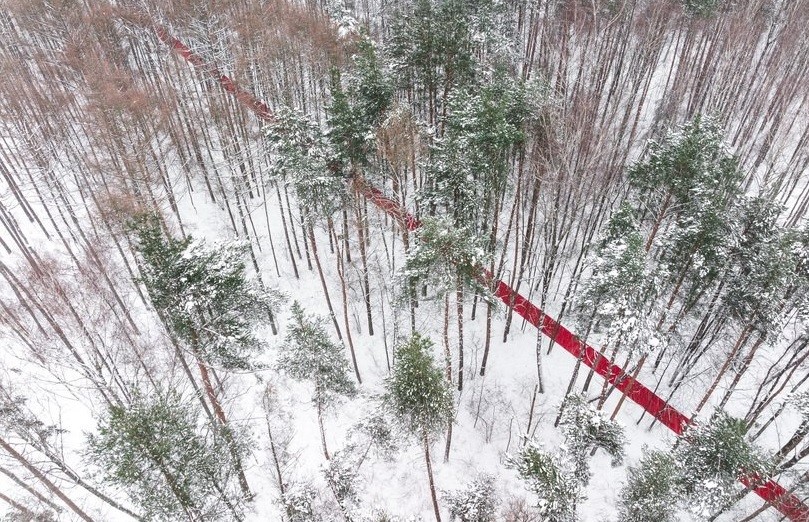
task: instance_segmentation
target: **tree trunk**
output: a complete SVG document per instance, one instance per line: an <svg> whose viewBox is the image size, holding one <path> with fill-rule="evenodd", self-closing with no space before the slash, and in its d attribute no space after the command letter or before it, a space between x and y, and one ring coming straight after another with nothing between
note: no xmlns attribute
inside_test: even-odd
<svg viewBox="0 0 809 522"><path fill-rule="evenodd" d="M463 282L459 273L456 280L456 308L457 318L458 340L458 391L462 391L463 387L464 357L464 337L463 322L464 306L463 302L464 296Z"/></svg>
<svg viewBox="0 0 809 522"><path fill-rule="evenodd" d="M751 331L751 327L745 327L740 335L714 380L693 412L692 417L696 417L697 415L706 404L713 393L718 386L733 360Z"/></svg>
<svg viewBox="0 0 809 522"><path fill-rule="evenodd" d="M630 377L630 381L625 391L620 398L613 412L610 417L610 420L614 420L622 406L625 401L626 397L630 395L633 387L636 381L638 375L648 355L647 353L643 353L637 364L635 369Z"/></svg>
<svg viewBox="0 0 809 522"><path fill-rule="evenodd" d="M86 522L93 522L93 519L82 510L39 470L2 438L0 438L0 447L8 453L32 474L36 478L45 485L48 490L49 490L67 505L78 517ZM435 500L435 494L433 490L433 497ZM435 504L437 516L437 504Z"/></svg>
<svg viewBox="0 0 809 522"><path fill-rule="evenodd" d="M440 512L437 499L437 495L434 480L429 448L429 441L427 432L425 430L422 435L423 441L423 446L428 475L428 479L431 496L436 522L441 522Z"/></svg>
<svg viewBox="0 0 809 522"><path fill-rule="evenodd" d="M324 456L327 461L330 460L329 453L327 447L323 417L322 403L319 399L317 402L316 400L317 417L321 439L322 447L324 454Z"/></svg>
<svg viewBox="0 0 809 522"><path fill-rule="evenodd" d="M248 482L244 473L241 461L232 433L229 428L227 418L213 387L207 367L201 357L198 344L198 337L196 332L192 332L192 336L191 347L197 363L203 383L203 386L214 410L215 415L224 429L223 433L226 439L236 470L241 490L246 497L252 497Z"/></svg>
<svg viewBox="0 0 809 522"><path fill-rule="evenodd" d="M343 341L343 337L333 308L321 263L318 253L313 228L311 224L306 226L312 251L312 257L314 257L324 295L331 319L336 330L339 341Z"/></svg>
<svg viewBox="0 0 809 522"><path fill-rule="evenodd" d="M340 253L338 244L337 266L341 287L341 294L342 300L344 325L346 329L346 335L352 363L358 383L362 384L361 378L350 328L347 291L345 275L345 266L344 261Z"/></svg>

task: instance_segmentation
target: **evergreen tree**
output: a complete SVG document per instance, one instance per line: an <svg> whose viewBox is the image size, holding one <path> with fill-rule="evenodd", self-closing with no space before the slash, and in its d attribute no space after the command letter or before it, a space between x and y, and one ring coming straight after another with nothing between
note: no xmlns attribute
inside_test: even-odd
<svg viewBox="0 0 809 522"><path fill-rule="evenodd" d="M226 369L248 369L253 367L253 360L264 345L253 333L254 328L266 320L272 320L272 313L281 301L281 294L276 291L269 291L247 280L243 258L247 247L241 242L220 243L210 246L189 236L180 240L164 235L156 215L141 215L131 225L137 235L137 250L142 259L141 269L142 281L154 306L170 333L188 346L196 359L205 391L225 438L230 441L230 454L239 475L240 484L245 495L251 495L241 464L240 450L236 441L232 439L226 416L214 387L208 367L216 364Z"/></svg>
<svg viewBox="0 0 809 522"><path fill-rule="evenodd" d="M322 519L316 512L314 504L317 497L317 492L311 484L305 483L296 483L287 487L282 498L283 506L289 522L316 522Z"/></svg>
<svg viewBox="0 0 809 522"><path fill-rule="evenodd" d="M347 520L352 520L352 511L359 499L359 493L357 490L359 474L359 463L353 454L354 448L349 446L346 449L336 452L323 470L326 480L346 519Z"/></svg>
<svg viewBox="0 0 809 522"><path fill-rule="evenodd" d="M576 301L575 312L588 331L592 328L596 331L607 330L608 336L604 344L627 343L632 347L639 343L644 345L651 333L646 311L648 300L654 297L654 278L648 265L642 237L632 207L624 203L611 217L604 232L596 245L595 256L591 262L592 274L585 282Z"/></svg>
<svg viewBox="0 0 809 522"><path fill-rule="evenodd" d="M664 224L668 229L662 240L658 256L663 269L667 270L675 295L684 283L688 300L702 294L726 269L728 241L732 236L733 224L729 219L738 202L743 174L738 167L738 159L727 151L723 143L724 135L722 128L714 118L698 116L678 129L669 132L663 140L650 142L645 158L631 167L629 171L630 182L637 191L640 204L652 218L650 234L645 249L650 248Z"/></svg>
<svg viewBox="0 0 809 522"><path fill-rule="evenodd" d="M624 453L624 446L626 442L623 428L616 422L605 418L601 412L593 410L588 403L586 397L579 395L571 395L564 399L567 403L564 408L560 422L565 438L565 444L574 466L574 476L582 485L586 486L590 479L589 458L592 451L599 448L604 449L612 458L613 467L622 464Z"/></svg>
<svg viewBox="0 0 809 522"><path fill-rule="evenodd" d="M647 522L653 520L660 522L675 522L679 495L677 488L678 480L678 468L671 455L666 452L644 449L643 455L640 461L635 465L629 467L627 472L628 480L620 494L618 507L619 511L619 522Z"/></svg>
<svg viewBox="0 0 809 522"><path fill-rule="evenodd" d="M789 292L794 289L799 274L798 257L794 255L796 248L796 234L780 226L778 220L784 208L767 197L747 198L740 206L739 228L740 232L730 253L733 270L727 292L722 296L727 315L765 335L777 330L787 309Z"/></svg>
<svg viewBox="0 0 809 522"><path fill-rule="evenodd" d="M357 393L356 385L350 376L349 362L342 348L330 339L323 325L323 319L306 314L296 300L291 307L292 316L291 324L279 356L278 366L294 378L311 382L314 387L312 400L316 407L321 434L321 440L325 457L329 460L329 454L326 443L323 419L324 411L342 396L352 397Z"/></svg>
<svg viewBox="0 0 809 522"><path fill-rule="evenodd" d="M772 335L783 327L795 304L794 295L803 284L800 272L800 258L794 254L799 250L799 240L796 233L785 229L777 223L783 208L766 197L746 198L739 206L738 232L729 251L729 266L725 275L726 289L721 299L723 317L732 319L741 328L737 339L693 413L698 413L706 403L740 352L747 338L754 332L758 333L758 338L744 357L719 404L719 408L724 407L739 382L751 364L758 349L764 342L773 340Z"/></svg>
<svg viewBox="0 0 809 522"><path fill-rule="evenodd" d="M724 505L734 495L737 479L742 476L751 477L755 482L762 480L768 476L771 467L768 461L747 437L747 427L744 420L735 418L722 411L717 411L708 423L693 425L687 429L672 454L674 460L681 469L678 475L678 488L688 500L687 508L696 516L708 516Z"/></svg>
<svg viewBox="0 0 809 522"><path fill-rule="evenodd" d="M489 289L480 278L480 270L488 258L483 240L464 227L455 227L448 220L436 218L425 218L417 232L417 242L408 254L400 274L405 283L403 286L414 293L417 282L435 291L435 296L441 296L455 289L459 278L463 285L484 296L490 295Z"/></svg>
<svg viewBox="0 0 809 522"><path fill-rule="evenodd" d="M327 135L334 148L336 157L350 174L354 168L364 166L368 161L368 153L373 152L374 140L374 130L381 122L386 111L392 103L393 90L392 86L381 68L375 45L366 34L359 39L348 73L344 75L337 69L332 70L331 85L332 102L326 109L329 129Z"/></svg>
<svg viewBox="0 0 809 522"><path fill-rule="evenodd" d="M278 292L264 289L249 281L245 273L244 259L246 247L242 242L217 243L210 246L189 236L179 240L163 234L156 216L143 216L134 225L138 238L137 249L143 260L141 280L148 291L152 303L171 332L190 347L193 353L209 365L219 365L228 369L246 369L252 367L252 360L264 344L252 333L255 326L266 321L282 299Z"/></svg>
<svg viewBox="0 0 809 522"><path fill-rule="evenodd" d="M637 367L638 371L649 352L657 348L659 343L649 308L657 296L658 279L649 262L634 209L626 202L610 217L606 229L596 243L594 257L590 262L592 273L574 299L574 312L584 329L583 338L587 338L591 331L604 332L603 350L611 349L608 359L614 361L621 349L627 354L626 362L640 351L640 357ZM582 352L567 388L566 397L570 394L576 381L581 363ZM597 408L601 409L606 399L610 382L604 381ZM584 384L584 390L588 389L594 373L593 365ZM622 400L614 412L622 405ZM557 422L561 419L561 412Z"/></svg>
<svg viewBox="0 0 809 522"><path fill-rule="evenodd" d="M539 444L532 440L528 440L521 450L515 456L510 456L507 460L508 465L514 468L522 479L526 482L528 487L538 498L537 508L544 522L574 522L577 518L576 513L577 505L583 497L581 484L576 476L574 464L570 462L565 453L556 454L545 451Z"/></svg>
<svg viewBox="0 0 809 522"><path fill-rule="evenodd" d="M433 345L430 340L415 333L408 341L399 346L395 363L391 376L386 380L383 402L406 431L421 441L426 461L430 488L436 520L440 522L440 515L432 471L432 465L429 450L431 437L446 428L453 419L454 412L452 394L440 368L436 365L431 352Z"/></svg>
<svg viewBox="0 0 809 522"><path fill-rule="evenodd" d="M296 196L304 211L304 216L309 226L321 219L328 219L345 206L348 195L336 152L320 128L301 112L284 107L277 111L275 120L266 128L266 138L272 152L272 169L275 176L292 186Z"/></svg>
<svg viewBox="0 0 809 522"><path fill-rule="evenodd" d="M429 183L421 196L424 201L440 210L451 219L456 226L467 226L477 234L487 233L495 201L499 200L506 187L511 152L524 140L523 126L527 115L526 92L520 85L500 71L491 82L472 91L459 90L450 95L447 102L448 114L445 119L443 135L436 138L431 151L431 158L428 170Z"/></svg>
<svg viewBox="0 0 809 522"><path fill-rule="evenodd" d="M454 288L456 299L456 312L458 331L458 371L457 387L460 392L463 387L464 363L463 336L463 307L464 293L469 290L492 303L491 289L481 275L481 269L488 257L484 239L471 233L469 228L461 226L453 226L447 219L426 218L418 231L416 244L408 253L400 274L404 281L402 286L413 300L417 297L416 292L417 284L421 284L425 290L435 290L435 296L444 296L444 315L445 333L448 329L449 315L449 294ZM447 370L447 378L451 380L451 358L449 346L445 335L445 343ZM450 451L448 441L445 459Z"/></svg>
<svg viewBox="0 0 809 522"><path fill-rule="evenodd" d="M393 21L387 51L400 88L415 89L424 102L431 123L435 123L434 119L442 95L447 93L455 85L469 84L475 77L475 59L473 54L469 13L473 4L458 0L436 2L432 0L415 0L411 2L403 2Z"/></svg>
<svg viewBox="0 0 809 522"><path fill-rule="evenodd" d="M706 17L712 16L714 14L722 7L723 0L681 0L684 8L687 13L693 16Z"/></svg>
<svg viewBox="0 0 809 522"><path fill-rule="evenodd" d="M175 392L157 392L150 396L135 394L129 407L112 406L99 424L98 433L89 436L89 456L102 472L107 481L123 488L135 505L139 506L147 520L242 520L243 501L233 483L238 471L229 451L229 446L237 437L232 433L225 434L226 427L200 428L198 414ZM240 443L241 452L245 454L245 446Z"/></svg>
<svg viewBox="0 0 809 522"><path fill-rule="evenodd" d="M452 520L458 520L462 522L495 522L497 518L497 506L498 502L494 485L494 477L487 475L481 475L461 489L444 493L444 498L448 504Z"/></svg>

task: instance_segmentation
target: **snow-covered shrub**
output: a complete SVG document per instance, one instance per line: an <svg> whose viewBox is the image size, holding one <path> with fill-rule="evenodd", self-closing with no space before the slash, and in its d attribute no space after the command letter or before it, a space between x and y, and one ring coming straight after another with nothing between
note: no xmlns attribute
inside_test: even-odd
<svg viewBox="0 0 809 522"><path fill-rule="evenodd" d="M282 499L288 522L312 522L319 519L315 512L314 502L318 494L310 483L296 483L287 487Z"/></svg>
<svg viewBox="0 0 809 522"><path fill-rule="evenodd" d="M452 520L458 520L462 522L494 522L497 518L497 507L499 500L496 495L494 484L494 477L487 475L481 475L461 489L445 492L444 497L449 507Z"/></svg>
<svg viewBox="0 0 809 522"><path fill-rule="evenodd" d="M352 447L344 450L336 452L323 470L327 482L342 510L347 513L357 501L359 496L356 488L358 476L358 467L356 461L352 456Z"/></svg>
<svg viewBox="0 0 809 522"><path fill-rule="evenodd" d="M502 515L501 519L504 522L542 522L539 514L535 509L528 505L527 500L523 497L512 497L506 501L506 504L502 511Z"/></svg>
<svg viewBox="0 0 809 522"><path fill-rule="evenodd" d="M388 458L396 451L398 450L402 441L401 433L395 429L394 424L385 411L381 409L376 409L363 417L352 427L350 435L354 436L359 435L366 438L369 444L372 444L383 457Z"/></svg>

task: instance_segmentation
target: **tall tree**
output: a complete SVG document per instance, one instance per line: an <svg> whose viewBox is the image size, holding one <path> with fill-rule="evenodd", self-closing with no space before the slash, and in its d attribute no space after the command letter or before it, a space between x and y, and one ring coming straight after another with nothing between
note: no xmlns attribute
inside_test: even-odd
<svg viewBox="0 0 809 522"><path fill-rule="evenodd" d="M417 285L422 285L431 292L430 297L446 296L454 290L468 288L487 299L492 294L480 275L481 269L488 257L484 240L473 234L467 227L454 227L448 219L426 218L417 232L417 240L415 245L410 251L400 272L408 297L416 297ZM458 389L462 390L464 365L462 313L458 315L459 327L458 374ZM445 324L448 319L448 297L445 301Z"/></svg>
<svg viewBox="0 0 809 522"><path fill-rule="evenodd" d="M628 468L627 475L628 481L621 490L618 503L620 522L645 522L651 520L657 520L661 522L675 522L679 497L677 489L678 468L676 463L668 452L644 449L643 456L637 464Z"/></svg>
<svg viewBox="0 0 809 522"><path fill-rule="evenodd" d="M245 270L245 245L240 242L228 242L209 245L190 236L178 239L163 234L156 216L145 216L134 224L138 237L137 251L143 259L141 280L148 292L153 305L173 335L188 344L194 354L206 364L220 366L226 369L249 369L253 364L252 360L265 344L255 335L254 328L269 320L271 312L279 305L281 297L278 292L262 288L248 279Z"/></svg>
<svg viewBox="0 0 809 522"><path fill-rule="evenodd" d="M123 488L134 504L140 506L148 520L166 520L183 519L198 520L243 520L245 498L234 490L234 480L240 472L229 449L237 438L232 432L226 436L223 432L231 429L221 426L201 428L197 412L175 392L158 391L149 396L137 395L128 407L113 406L100 422L97 434L90 435L88 453L109 482ZM239 456L245 453L246 447L239 442Z"/></svg>
<svg viewBox="0 0 809 522"><path fill-rule="evenodd" d="M310 381L314 387L312 400L316 407L323 452L326 459L330 458L327 446L323 417L326 409L342 396L349 397L354 396L357 391L355 383L349 376L350 369L349 362L342 348L330 339L323 326L323 321L319 318L306 314L296 300L291 307L292 321L279 357L278 366L295 378Z"/></svg>
<svg viewBox="0 0 809 522"><path fill-rule="evenodd" d="M748 477L754 484L764 480L770 474L771 466L760 450L752 444L747 435L747 426L743 420L734 418L722 411L718 411L707 423L695 425L686 430L672 454L675 461L682 467L682 471L678 476L678 488L688 500L687 507L695 516L707 517L720 508L734 495L737 480L742 476Z"/></svg>
<svg viewBox="0 0 809 522"><path fill-rule="evenodd" d="M600 412L593 410L582 395L570 395L565 399L568 403L565 407L560 423L565 437L565 445L574 465L573 473L579 483L585 486L589 483L591 474L589 464L590 454L599 448L605 450L612 458L612 466L618 466L623 462L624 452L624 446L626 442L623 427L614 421L606 419Z"/></svg>
<svg viewBox="0 0 809 522"><path fill-rule="evenodd" d="M262 288L246 279L244 260L245 246L237 242L222 243L209 247L202 241L196 241L191 237L179 239L164 235L157 216L145 214L132 224L137 234L137 249L142 259L142 281L156 310L172 335L187 345L196 360L205 391L226 437L231 433L225 413L211 379L209 368L217 365L228 370L253 368L253 359L265 344L253 332L257 325L272 318L272 311L278 304L281 298L279 293ZM231 446L231 454L238 469L241 486L245 494L249 494L249 486L242 470L239 451L234 440Z"/></svg>
<svg viewBox="0 0 809 522"><path fill-rule="evenodd" d="M453 419L454 411L452 394L440 368L436 365L432 353L433 343L427 338L415 334L397 348L395 364L390 377L386 380L383 402L405 430L421 442L427 467L428 479L436 521L440 522L441 518L433 475L430 453L430 438L445 429Z"/></svg>

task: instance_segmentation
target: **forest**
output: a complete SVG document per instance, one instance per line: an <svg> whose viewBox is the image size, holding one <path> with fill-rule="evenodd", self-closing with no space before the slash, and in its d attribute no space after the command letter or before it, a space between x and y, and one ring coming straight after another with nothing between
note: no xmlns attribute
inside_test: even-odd
<svg viewBox="0 0 809 522"><path fill-rule="evenodd" d="M0 521L567 522L809 521L809 75L809 0L0 0Z"/></svg>

